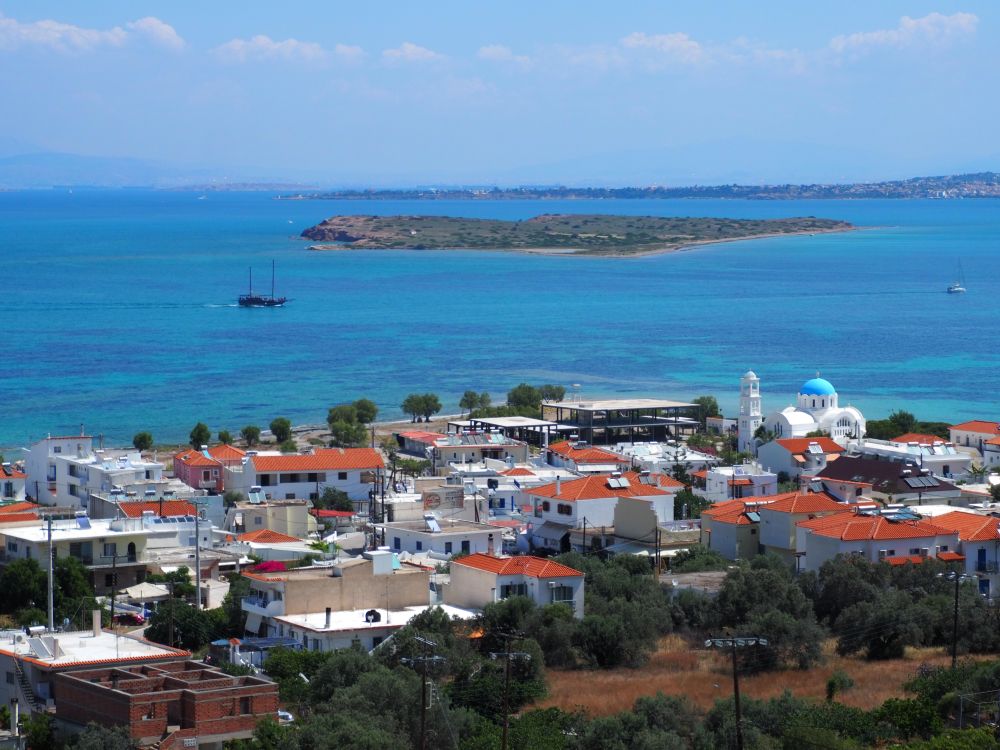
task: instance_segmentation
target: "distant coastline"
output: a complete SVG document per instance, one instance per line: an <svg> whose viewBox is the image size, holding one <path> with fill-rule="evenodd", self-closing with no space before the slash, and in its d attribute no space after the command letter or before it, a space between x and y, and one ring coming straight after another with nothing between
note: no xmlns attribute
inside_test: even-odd
<svg viewBox="0 0 1000 750"><path fill-rule="evenodd" d="M982 172L958 175L926 177L865 183L753 185L698 185L682 187L649 186L643 187L583 187L545 186L502 188L492 186L359 190L340 190L276 196L277 200L419 200L424 201L447 200L603 200L696 198L763 200L838 199L938 199L1000 198L1000 173Z"/></svg>
<svg viewBox="0 0 1000 750"><path fill-rule="evenodd" d="M308 249L316 251L388 250L467 250L509 252L574 257L641 257L678 252L720 243L776 237L852 231L856 227L844 221L811 217L760 220L681 217L675 218L604 215L542 215L525 221L508 221L429 216L335 216L302 232L302 237L318 241Z"/></svg>

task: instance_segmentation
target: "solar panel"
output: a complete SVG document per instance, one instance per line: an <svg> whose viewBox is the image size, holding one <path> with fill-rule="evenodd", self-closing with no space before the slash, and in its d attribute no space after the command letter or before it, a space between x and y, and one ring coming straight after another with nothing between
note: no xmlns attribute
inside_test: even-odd
<svg viewBox="0 0 1000 750"><path fill-rule="evenodd" d="M437 518L433 514L429 513L424 516L425 523L428 529L433 533L441 533L441 528Z"/></svg>

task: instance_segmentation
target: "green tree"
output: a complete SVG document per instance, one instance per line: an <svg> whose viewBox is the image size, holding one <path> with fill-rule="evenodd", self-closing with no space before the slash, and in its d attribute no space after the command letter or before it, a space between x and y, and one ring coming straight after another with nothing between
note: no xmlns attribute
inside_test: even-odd
<svg viewBox="0 0 1000 750"><path fill-rule="evenodd" d="M338 447L356 447L362 445L366 442L368 435L368 431L364 425L356 422L337 421L329 424L329 429L331 436L331 446Z"/></svg>
<svg viewBox="0 0 1000 750"><path fill-rule="evenodd" d="M218 432L217 438L219 442L225 445L231 445L233 441L233 438L231 434L228 430L222 430Z"/></svg>
<svg viewBox="0 0 1000 750"><path fill-rule="evenodd" d="M203 422L198 422L189 434L189 441L193 448L197 450L203 445L207 445L211 438L211 433L208 427Z"/></svg>
<svg viewBox="0 0 1000 750"><path fill-rule="evenodd" d="M59 746L54 729L52 716L47 713L36 713L32 712L23 719L24 733L28 750L57 750Z"/></svg>
<svg viewBox="0 0 1000 750"><path fill-rule="evenodd" d="M41 569L36 559L17 559L5 565L0 574L0 588L3 592L3 596L0 600L0 609L5 613L10 614L25 608L44 606L47 601L46 572Z"/></svg>
<svg viewBox="0 0 1000 750"><path fill-rule="evenodd" d="M422 416L424 412L424 398L421 394L411 393L402 401L401 410L406 414L411 415L411 423L417 422L418 418Z"/></svg>
<svg viewBox="0 0 1000 750"><path fill-rule="evenodd" d="M545 384L538 387L538 391L541 401L552 402L558 402L563 400L565 396L565 387L559 385Z"/></svg>
<svg viewBox="0 0 1000 750"><path fill-rule="evenodd" d="M994 484L990 486L990 491L991 499L995 502L1000 502L1000 484Z"/></svg>
<svg viewBox="0 0 1000 750"><path fill-rule="evenodd" d="M246 496L241 492L234 490L226 490L223 495L224 507L229 508L234 506L238 503L247 501Z"/></svg>
<svg viewBox="0 0 1000 750"><path fill-rule="evenodd" d="M355 409L357 416L357 421L363 424L370 424L374 422L378 413L378 407L374 402L366 398L355 400L352 405Z"/></svg>
<svg viewBox="0 0 1000 750"><path fill-rule="evenodd" d="M212 640L220 636L228 619L225 612L220 609L212 610L199 610L178 599L171 599L161 603L151 617L146 632L146 637L155 642L195 651L205 646ZM171 626L173 630L173 638L171 643Z"/></svg>
<svg viewBox="0 0 1000 750"><path fill-rule="evenodd" d="M72 738L67 745L68 750L136 750L140 746L130 735L127 727L122 726L106 727L93 722L88 724L84 730Z"/></svg>
<svg viewBox="0 0 1000 750"><path fill-rule="evenodd" d="M463 415L466 410L471 411L480 407L480 398L478 393L471 390L466 390L463 394L459 401L459 406L463 411Z"/></svg>
<svg viewBox="0 0 1000 750"><path fill-rule="evenodd" d="M432 393L427 393L422 395L422 408L421 413L424 417L424 421L430 421L430 417L441 411L442 405L437 395Z"/></svg>
<svg viewBox="0 0 1000 750"><path fill-rule="evenodd" d="M91 584L88 570L77 558L66 556L56 559L53 570L55 582L53 602L55 620L60 621L67 619L74 620L82 626L89 622L89 614L92 610L100 608L96 601L94 589ZM45 575L44 571L40 571L41 575Z"/></svg>
<svg viewBox="0 0 1000 750"><path fill-rule="evenodd" d="M327 423L332 424L338 422L345 422L351 424L355 424L359 423L359 417L357 407L353 404L342 404L329 408L327 418Z"/></svg>
<svg viewBox="0 0 1000 750"><path fill-rule="evenodd" d="M706 421L708 417L715 417L721 415L721 411L716 398L710 395L696 397L692 402L697 406L694 410L694 418L698 420L703 430L706 428Z"/></svg>
<svg viewBox="0 0 1000 750"><path fill-rule="evenodd" d="M261 431L259 427L255 425L246 425L241 429L240 433L248 448L252 448L259 442Z"/></svg>
<svg viewBox="0 0 1000 750"><path fill-rule="evenodd" d="M280 443L279 450L283 453L298 453L298 445L294 439L290 438Z"/></svg>
<svg viewBox="0 0 1000 750"><path fill-rule="evenodd" d="M674 500L674 516L676 520L700 518L703 511L711 507L712 503L701 496L697 495L689 488L685 488L676 493Z"/></svg>
<svg viewBox="0 0 1000 750"><path fill-rule="evenodd" d="M134 448L140 452L150 450L154 443L153 437L151 433L147 431L143 431L134 435L132 442Z"/></svg>
<svg viewBox="0 0 1000 750"><path fill-rule="evenodd" d="M491 396L488 392L480 392L478 402L475 408L485 409L489 408L492 402Z"/></svg>
<svg viewBox="0 0 1000 750"><path fill-rule="evenodd" d="M269 428L277 443L283 443L287 441L291 438L292 425L290 420L284 417L277 417L270 422Z"/></svg>
<svg viewBox="0 0 1000 750"><path fill-rule="evenodd" d="M181 566L175 571L164 573L149 574L146 578L146 582L157 584L166 584L174 598L180 599L184 600L194 596L196 588L192 581L191 571L185 566Z"/></svg>
<svg viewBox="0 0 1000 750"><path fill-rule="evenodd" d="M316 508L344 511L355 511L353 502L349 497L346 492L332 487L326 487L318 500L313 502Z"/></svg>
<svg viewBox="0 0 1000 750"><path fill-rule="evenodd" d="M542 396L538 388L525 383L521 383L509 391L507 395L507 404L512 407L536 410L540 408Z"/></svg>

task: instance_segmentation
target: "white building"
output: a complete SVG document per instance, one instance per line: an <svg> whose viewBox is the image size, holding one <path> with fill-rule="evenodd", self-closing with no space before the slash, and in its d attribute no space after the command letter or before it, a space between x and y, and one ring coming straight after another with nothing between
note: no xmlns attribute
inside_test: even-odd
<svg viewBox="0 0 1000 750"><path fill-rule="evenodd" d="M6 503L17 502L23 502L26 498L26 474L14 468L12 464L4 462L0 468L0 502Z"/></svg>
<svg viewBox="0 0 1000 750"><path fill-rule="evenodd" d="M830 438L824 437L794 438L777 439L760 446L757 450L758 462L768 470L777 473L785 472L790 478L797 478L802 475L813 476L826 468L828 462L835 460L846 450Z"/></svg>
<svg viewBox="0 0 1000 750"><path fill-rule="evenodd" d="M327 487L345 492L349 498L356 501L369 499L369 493L379 485L384 468L382 456L372 448L335 448L317 450L309 454L284 454L248 452L239 465L225 467L225 485L227 489L239 491L248 496L258 486L268 499L290 499L299 498L318 499Z"/></svg>
<svg viewBox="0 0 1000 750"><path fill-rule="evenodd" d="M670 473L677 464L682 465L688 472L706 469L719 463L719 457L689 448L685 442L660 442L620 443L613 447L613 451L629 458L635 470L657 473Z"/></svg>
<svg viewBox="0 0 1000 750"><path fill-rule="evenodd" d="M514 596L524 596L530 598L540 607L552 604L564 604L572 608L575 618L582 619L584 615L584 573L551 560L531 556L501 557L479 554L474 554L453 561L450 566L450 580L444 589L443 596L446 603L459 607L481 609L487 604Z"/></svg>
<svg viewBox="0 0 1000 750"><path fill-rule="evenodd" d="M952 478L965 475L972 463L972 457L967 453L958 451L954 444L938 439L932 442L913 441L903 442L898 440L886 441L865 438L859 441L852 441L849 445L852 451L866 457L876 457L900 462L913 463L939 477Z"/></svg>
<svg viewBox="0 0 1000 750"><path fill-rule="evenodd" d="M950 426L949 430L951 441L955 445L974 448L982 452L986 442L1000 437L1000 423L991 421L979 420L974 420Z"/></svg>
<svg viewBox="0 0 1000 750"><path fill-rule="evenodd" d="M741 377L740 384L739 414L737 421L738 451L751 454L755 453L755 444L754 435L763 423L762 404L760 392L760 379L751 369Z"/></svg>
<svg viewBox="0 0 1000 750"><path fill-rule="evenodd" d="M843 446L849 439L863 437L866 431L866 421L862 413L853 406L839 407L839 396L831 383L823 378L817 377L805 382L799 391L797 404L768 415L764 422L765 428L779 438L793 438L804 437L813 432L822 431Z"/></svg>
<svg viewBox="0 0 1000 750"><path fill-rule="evenodd" d="M90 493L109 493L116 487L126 493L135 493L140 497L148 490L157 491L169 488L170 481L163 477L164 464L144 459L138 451L116 451L94 450L91 436L48 437L32 445L26 456L27 490L40 504L64 507L88 507Z"/></svg>
<svg viewBox="0 0 1000 750"><path fill-rule="evenodd" d="M579 474L610 473L616 471L624 471L631 468L631 462L629 458L606 449L590 446L585 442L577 440L567 440L550 444L546 450L546 460L549 465L559 468L564 468Z"/></svg>
<svg viewBox="0 0 1000 750"><path fill-rule="evenodd" d="M693 472L694 491L709 501L716 503L731 499L750 498L777 494L777 473L764 470L757 464L743 464L735 466L720 466L703 471Z"/></svg>
<svg viewBox="0 0 1000 750"><path fill-rule="evenodd" d="M433 513L427 513L422 521L400 521L376 524L376 529L384 535L384 544L397 552L404 551L412 553L434 553L442 559L447 559L455 554L492 553L495 546L498 550L502 542L502 529L487 524L449 518L437 518Z"/></svg>

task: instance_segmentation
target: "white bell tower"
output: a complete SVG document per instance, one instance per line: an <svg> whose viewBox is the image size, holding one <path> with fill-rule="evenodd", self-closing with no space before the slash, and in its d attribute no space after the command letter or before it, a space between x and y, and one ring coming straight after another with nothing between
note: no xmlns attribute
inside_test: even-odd
<svg viewBox="0 0 1000 750"><path fill-rule="evenodd" d="M738 425L738 451L755 454L754 434L763 423L762 404L760 393L760 380L752 370L745 373L740 380L740 391Z"/></svg>

